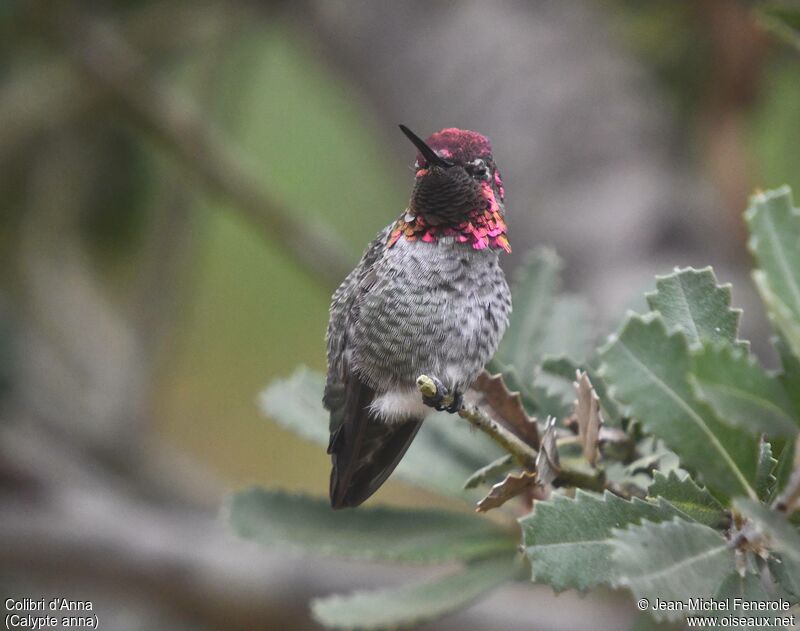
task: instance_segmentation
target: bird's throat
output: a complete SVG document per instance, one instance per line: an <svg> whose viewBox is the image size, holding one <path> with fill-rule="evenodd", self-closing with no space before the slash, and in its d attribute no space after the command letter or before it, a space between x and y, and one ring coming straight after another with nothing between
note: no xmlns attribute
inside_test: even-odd
<svg viewBox="0 0 800 631"><path fill-rule="evenodd" d="M496 197L494 189L487 181L481 184L480 196L474 208L463 214L458 222L435 223L426 218L424 211L411 209L396 221L387 243L387 247L391 248L402 238L411 241L421 241L427 243L435 243L443 237L453 237L458 242L469 244L475 249L501 249L509 253L511 249L507 236L507 227L504 220L502 208Z"/></svg>

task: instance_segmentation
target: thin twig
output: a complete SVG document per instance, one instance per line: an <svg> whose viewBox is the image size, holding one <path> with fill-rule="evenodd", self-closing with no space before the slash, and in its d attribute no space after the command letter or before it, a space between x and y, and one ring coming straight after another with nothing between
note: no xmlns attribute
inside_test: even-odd
<svg viewBox="0 0 800 631"><path fill-rule="evenodd" d="M458 412L459 416L486 434L510 454L517 464L531 471L535 470L537 452L515 435L492 418L479 407L470 404L462 406ZM426 375L421 375L417 380L418 387L422 395L429 398L436 395L436 386L432 378ZM448 403L447 396L444 403Z"/></svg>
<svg viewBox="0 0 800 631"><path fill-rule="evenodd" d="M133 120L150 131L186 166L199 177L201 183L213 192L226 198L247 221L284 250L317 280L321 280L328 286L335 286L349 271L351 264L345 248L329 226L323 224L307 213L294 211L277 202L239 158L238 153L227 141L223 135L188 96L152 76L147 70L142 57L113 25L86 18L76 12L56 17L52 23L69 59L78 70L117 101Z"/></svg>

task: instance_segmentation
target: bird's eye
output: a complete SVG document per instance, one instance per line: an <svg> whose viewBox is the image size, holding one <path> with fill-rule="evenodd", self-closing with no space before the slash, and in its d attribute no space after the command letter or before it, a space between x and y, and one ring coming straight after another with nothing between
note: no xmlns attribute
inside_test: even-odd
<svg viewBox="0 0 800 631"><path fill-rule="evenodd" d="M476 159L466 165L468 171L471 175L477 179L488 179L489 175L488 169L486 163L483 159Z"/></svg>

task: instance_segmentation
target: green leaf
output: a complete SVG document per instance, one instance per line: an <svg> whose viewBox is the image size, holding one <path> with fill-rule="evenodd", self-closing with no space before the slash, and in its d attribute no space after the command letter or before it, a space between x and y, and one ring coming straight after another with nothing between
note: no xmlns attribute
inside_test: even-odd
<svg viewBox="0 0 800 631"><path fill-rule="evenodd" d="M310 371L304 367L297 370L292 376L285 380L275 380L258 396L261 410L280 425L294 432L306 440L327 446L329 439L329 429L328 414L322 406L322 395L324 388L324 376Z"/></svg>
<svg viewBox="0 0 800 631"><path fill-rule="evenodd" d="M665 601L676 600L685 601L691 598L711 598L717 593L724 580L735 570L734 553L727 540L717 531L704 525L686 521L677 520L658 524L650 523L615 531L616 540L613 558L618 567L619 575L618 585L628 587L637 599L646 598L653 604L657 599ZM666 617L675 621L684 615L678 611L656 611L652 614L658 619Z"/></svg>
<svg viewBox="0 0 800 631"><path fill-rule="evenodd" d="M652 498L660 498L667 501L689 519L713 528L722 528L729 521L723 507L705 488L701 487L688 475L682 480L675 471L670 471L667 476L657 470L654 475L654 479L648 490L648 496Z"/></svg>
<svg viewBox="0 0 800 631"><path fill-rule="evenodd" d="M800 211L793 207L790 188L784 187L778 189L754 195L745 216L751 236L748 244L760 269L754 273L754 278L773 322L785 336L795 355L800 356L797 337L800 333L800 247Z"/></svg>
<svg viewBox="0 0 800 631"><path fill-rule="evenodd" d="M773 471L775 482L767 499L771 501L784 489L791 475L793 469L795 448L794 442L785 440L780 439L772 441L772 451L777 457L777 461Z"/></svg>
<svg viewBox="0 0 800 631"><path fill-rule="evenodd" d="M517 466L510 454L506 454L476 471L468 478L464 484L464 488L475 488L507 473Z"/></svg>
<svg viewBox="0 0 800 631"><path fill-rule="evenodd" d="M778 379L770 375L757 363L755 359L741 348L736 348L729 345L717 345L706 343L699 352L693 354L691 381L695 395L710 405L720 420L756 434L766 433L772 436L792 436L796 434L800 420L796 418L791 401Z"/></svg>
<svg viewBox="0 0 800 631"><path fill-rule="evenodd" d="M737 498L734 502L734 508L749 521L746 527L756 530L763 538L769 550L773 553L780 555L782 575L775 576L780 580L783 587L793 593L797 593L800 583L800 535L792 526L783 515L771 510L762 504L743 498Z"/></svg>
<svg viewBox="0 0 800 631"><path fill-rule="evenodd" d="M694 398L687 380L690 364L689 352L685 336L677 331L668 334L663 321L656 313L643 316L631 314L619 334L612 336L609 342L600 352L603 363L601 375L613 390L612 396L628 406L631 412L649 432L659 438L681 458L682 464L697 471L712 490L730 496L744 494L756 499L754 483L758 454L758 439L737 428L728 426L717 419L710 408Z"/></svg>
<svg viewBox="0 0 800 631"><path fill-rule="evenodd" d="M791 192L787 186L775 190L757 194L752 197L745 218L751 235L748 245L755 258L759 268L766 274L771 288L789 307L796 320L800 322L800 247L800 210L793 207Z"/></svg>
<svg viewBox="0 0 800 631"><path fill-rule="evenodd" d="M576 397L575 388L573 384L578 364L565 357L548 357L539 365L535 367L531 388L532 395L536 401L538 414L542 417L551 416L562 418L571 412Z"/></svg>
<svg viewBox="0 0 800 631"><path fill-rule="evenodd" d="M752 276L766 309L771 325L783 338L788 346L791 354L800 359L800 324L784 301L774 292L767 275L761 270L754 270Z"/></svg>
<svg viewBox="0 0 800 631"><path fill-rule="evenodd" d="M782 371L778 376L778 378L791 399L796 416L800 415L800 356L796 356L792 354L786 342L783 338L777 336L773 338L773 344L779 355L782 367Z"/></svg>
<svg viewBox="0 0 800 631"><path fill-rule="evenodd" d="M362 506L357 510L333 511L327 501L303 495L253 488L234 494L229 503L228 518L233 530L243 537L267 545L280 545L321 554L359 559L385 559L424 563L481 558L504 551L512 551L516 545L513 537L490 522L472 515L444 511Z"/></svg>
<svg viewBox="0 0 800 631"><path fill-rule="evenodd" d="M501 584L514 578L519 570L512 558L489 559L471 564L461 571L438 578L404 586L317 599L312 602L312 615L323 625L334 628L366 630L381 629L393 629L421 624L462 608Z"/></svg>
<svg viewBox="0 0 800 631"><path fill-rule="evenodd" d="M607 492L602 496L588 493L578 489L574 500L564 496L554 496L552 500L536 502L534 512L520 520L523 534L523 543L532 568L532 580L549 584L557 591L571 588L586 590L600 584L609 583L616 577L616 566L611 560L613 548L613 529L645 520L658 521L672 518L679 513L669 505L646 502L635 498L629 502Z"/></svg>
<svg viewBox="0 0 800 631"><path fill-rule="evenodd" d="M773 602L778 599L779 594L769 592L764 588L764 583L758 575L747 573L742 577L738 572L734 572L725 579L714 598L717 601L730 603L731 609L708 612L705 615L719 619L727 617L745 618L749 616L762 615L761 613L750 612L733 608L734 599L750 602ZM727 626L724 628L744 631L750 631L750 626ZM787 628L768 625L770 626L759 626L759 629L770 629ZM771 615L781 615L778 610Z"/></svg>
<svg viewBox="0 0 800 631"><path fill-rule="evenodd" d="M499 456L500 449L486 437L471 431L465 424L458 422L449 415L443 413L431 415L423 425L414 441L392 476L431 491L470 500L475 495L462 492L463 481L490 458ZM317 444L327 446L329 438L328 427L328 415L321 403L324 381L323 376L301 368L288 379L273 382L260 394L260 405L265 414L282 426Z"/></svg>
<svg viewBox="0 0 800 631"><path fill-rule="evenodd" d="M550 249L541 249L533 252L529 259L519 270L512 288L513 309L508 327L495 357L501 364L514 367L523 381L528 381L532 378L534 366L540 356L559 283L559 275L562 265L556 254Z"/></svg>
<svg viewBox="0 0 800 631"><path fill-rule="evenodd" d="M669 275L656 277L656 291L645 295L651 311L659 311L669 329L677 328L683 331L692 347L706 341L718 341L735 342L741 310L730 308L731 300L730 284L718 285L713 270L708 267L700 270L689 268L678 270Z"/></svg>
<svg viewBox="0 0 800 631"><path fill-rule="evenodd" d="M766 440L762 440L760 444L760 450L755 483L755 488L759 498L763 500L769 496L776 483L774 472L778 461L773 457L771 444Z"/></svg>

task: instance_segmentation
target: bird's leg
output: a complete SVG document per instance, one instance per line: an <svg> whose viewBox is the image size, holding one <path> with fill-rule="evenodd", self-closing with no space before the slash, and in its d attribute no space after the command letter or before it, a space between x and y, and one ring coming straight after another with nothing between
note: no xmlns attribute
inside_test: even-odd
<svg viewBox="0 0 800 631"><path fill-rule="evenodd" d="M461 408L463 404L463 393L455 388L452 394L452 402L444 409L450 413L457 413Z"/></svg>
<svg viewBox="0 0 800 631"><path fill-rule="evenodd" d="M461 409L463 402L463 393L456 389L453 389L452 393L447 390L440 380L435 377L421 376L418 380L418 386L421 386L423 403L428 406L432 407L438 411L446 411L450 413L456 413Z"/></svg>
<svg viewBox="0 0 800 631"><path fill-rule="evenodd" d="M431 394L432 395L423 394L422 398L424 404L437 410L438 411L442 411L446 409L445 402L445 398L447 394L447 391L440 380L435 377L430 377L430 380L435 388L435 393Z"/></svg>

